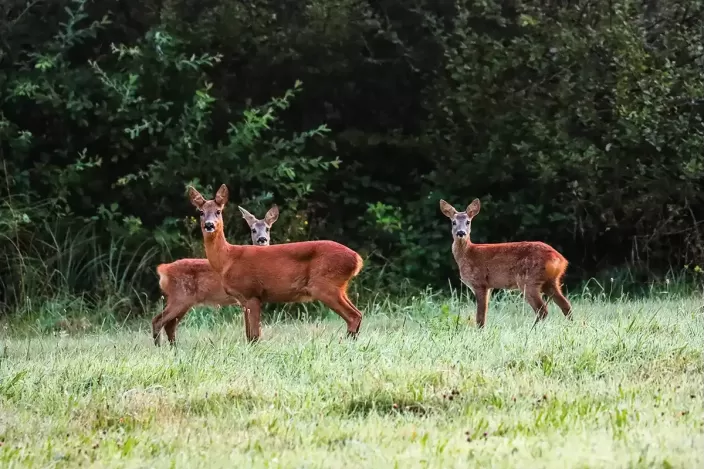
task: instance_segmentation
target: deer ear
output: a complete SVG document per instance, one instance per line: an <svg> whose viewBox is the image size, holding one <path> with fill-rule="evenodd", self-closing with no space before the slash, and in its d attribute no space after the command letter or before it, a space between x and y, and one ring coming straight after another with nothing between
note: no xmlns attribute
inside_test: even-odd
<svg viewBox="0 0 705 469"><path fill-rule="evenodd" d="M191 202L195 207L200 209L205 203L206 201L202 195L194 188L192 186L188 186L188 192L189 198Z"/></svg>
<svg viewBox="0 0 705 469"><path fill-rule="evenodd" d="M238 208L242 214L244 219L249 224L247 225L252 226L253 223L257 221L255 217L249 212L245 209L240 206L238 206Z"/></svg>
<svg viewBox="0 0 705 469"><path fill-rule="evenodd" d="M224 184L222 184L216 193L215 197L215 201L217 205L223 206L227 203L228 199L229 193L227 186Z"/></svg>
<svg viewBox="0 0 705 469"><path fill-rule="evenodd" d="M480 200L476 198L471 203L467 208L466 211L467 215L471 218L477 215L477 214L480 210L481 207Z"/></svg>
<svg viewBox="0 0 705 469"><path fill-rule="evenodd" d="M278 218L279 214L279 210L277 205L275 203L269 210L266 214L264 220L266 224L270 226L276 222Z"/></svg>
<svg viewBox="0 0 705 469"><path fill-rule="evenodd" d="M441 199L440 202L440 207L441 211L445 216L449 218L453 218L457 213L453 206L446 202L445 200Z"/></svg>

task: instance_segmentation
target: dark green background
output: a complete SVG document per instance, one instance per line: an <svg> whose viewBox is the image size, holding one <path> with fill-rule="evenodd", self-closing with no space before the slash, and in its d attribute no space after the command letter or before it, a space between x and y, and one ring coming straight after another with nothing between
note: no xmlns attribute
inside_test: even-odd
<svg viewBox="0 0 705 469"><path fill-rule="evenodd" d="M503 1L215 0L6 1L0 4L0 201L2 303L9 309L27 306L27 298L53 298L62 290L94 298L120 291L149 301L157 296L154 268L158 262L202 253L184 188L190 183L209 194L221 183L229 185L232 200L261 217L272 202L279 203L282 215L273 229L273 242L327 238L349 244L368 259L362 281L381 293L398 291L401 286L443 288L458 281L450 250L449 224L437 208L441 197L461 209L477 196L484 204L473 225L473 241L546 240L571 261L567 281L574 285L592 276L643 285L668 272L689 272L702 263L703 177L702 1ZM247 229L233 205L229 211L229 239L248 243Z"/></svg>

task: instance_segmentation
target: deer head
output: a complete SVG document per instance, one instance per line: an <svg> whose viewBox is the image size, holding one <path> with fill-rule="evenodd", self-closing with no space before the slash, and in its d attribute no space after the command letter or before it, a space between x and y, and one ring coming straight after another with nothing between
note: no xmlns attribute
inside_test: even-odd
<svg viewBox="0 0 705 469"><path fill-rule="evenodd" d="M444 200L440 199L440 204L441 212L446 216L452 220L452 227L451 231L454 239L468 239L471 231L471 223L472 219L480 210L480 201L476 197L464 212L459 212L451 205Z"/></svg>
<svg viewBox="0 0 705 469"><path fill-rule="evenodd" d="M238 207L249 227L251 231L252 242L256 245L265 246L270 244L270 232L271 226L277 221L279 214L278 206L273 205L265 215L264 219L260 220L245 209L239 206Z"/></svg>
<svg viewBox="0 0 705 469"><path fill-rule="evenodd" d="M228 200L228 190L224 183L218 190L213 200L206 200L194 187L189 187L188 191L191 202L197 209L200 217L201 228L204 235L223 231L223 225L222 212Z"/></svg>

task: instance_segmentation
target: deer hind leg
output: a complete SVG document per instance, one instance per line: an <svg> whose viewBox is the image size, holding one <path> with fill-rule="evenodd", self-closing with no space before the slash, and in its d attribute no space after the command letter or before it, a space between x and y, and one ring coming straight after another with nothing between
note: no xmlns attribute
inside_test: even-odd
<svg viewBox="0 0 705 469"><path fill-rule="evenodd" d="M547 308L547 304L543 301L541 291L541 285L532 285L526 284L523 289L526 300L535 312L536 314L536 322L543 320L547 317L548 312Z"/></svg>
<svg viewBox="0 0 705 469"><path fill-rule="evenodd" d="M176 345L176 329L178 325L179 319L178 317L170 320L164 324L164 329L168 339L169 343L172 347Z"/></svg>
<svg viewBox="0 0 705 469"><path fill-rule="evenodd" d="M346 322L347 328L347 336L356 338L361 324L362 314L352 303L347 296L344 289L334 286L323 286L325 287L311 289L311 296L322 302L341 317Z"/></svg>
<svg viewBox="0 0 705 469"><path fill-rule="evenodd" d="M154 316L152 320L152 333L153 339L155 346L160 346L160 333L163 326L162 319L167 312L169 308L168 302L164 310L160 313Z"/></svg>
<svg viewBox="0 0 705 469"><path fill-rule="evenodd" d="M167 299L167 304L162 312L153 317L152 321L152 334L155 346L160 346L160 333L162 328L165 327L166 323L169 322L169 318L173 316L176 309L175 305L176 303L175 301Z"/></svg>
<svg viewBox="0 0 705 469"><path fill-rule="evenodd" d="M345 291L342 291L342 299L345 303L349 309L349 310L355 312L354 316L358 318L357 321L357 325L354 331L355 336L358 334L363 314L352 302Z"/></svg>
<svg viewBox="0 0 705 469"><path fill-rule="evenodd" d="M180 309L178 314L175 315L172 319L165 323L164 328L168 339L171 346L176 346L176 329L178 325L189 310L191 306L188 307Z"/></svg>
<svg viewBox="0 0 705 469"><path fill-rule="evenodd" d="M567 319L572 320L572 305L562 293L560 283L558 279L550 280L543 285L543 292L558 305L561 310Z"/></svg>
<svg viewBox="0 0 705 469"><path fill-rule="evenodd" d="M166 307L162 313L154 317L152 321L153 331L153 337L156 345L160 345L159 337L159 333L162 327L164 328L169 342L172 346L175 345L175 340L176 328L179 322L191 308L194 305L190 303L181 303L174 301L168 302Z"/></svg>

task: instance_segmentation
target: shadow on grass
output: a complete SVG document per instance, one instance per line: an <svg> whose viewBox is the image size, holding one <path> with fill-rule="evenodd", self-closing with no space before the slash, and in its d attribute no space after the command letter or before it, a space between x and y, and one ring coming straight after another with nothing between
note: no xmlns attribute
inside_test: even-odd
<svg viewBox="0 0 705 469"><path fill-rule="evenodd" d="M370 414L376 413L381 414L396 414L409 413L421 416L425 415L432 411L436 403L428 402L420 402L402 397L388 396L378 396L374 397L353 399L347 403L343 413L348 416L358 416L365 417Z"/></svg>

